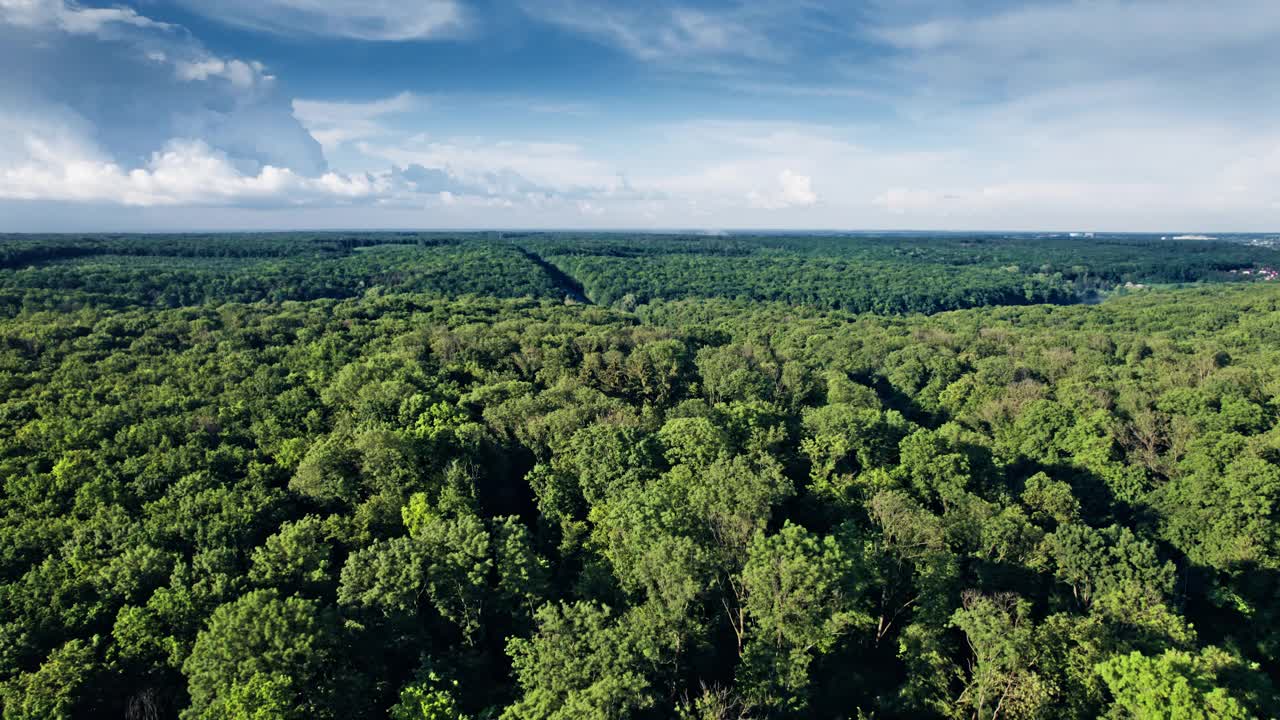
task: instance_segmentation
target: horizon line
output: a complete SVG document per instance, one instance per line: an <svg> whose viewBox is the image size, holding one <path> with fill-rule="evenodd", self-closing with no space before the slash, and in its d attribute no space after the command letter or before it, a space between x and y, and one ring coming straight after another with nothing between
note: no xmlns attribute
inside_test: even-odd
<svg viewBox="0 0 1280 720"><path fill-rule="evenodd" d="M442 227L321 228L309 227L261 229L245 228L221 229L204 228L173 230L157 229L135 230L109 229L97 230L43 231L0 231L0 238L27 236L122 235L256 235L306 233L326 234L345 233L448 233L471 234L500 233L572 233L617 234L627 233L657 235L690 234L713 237L719 235L775 235L796 234L817 235L930 234L978 235L997 234L1024 235L1065 235L1085 238L1089 236L1154 235L1187 237L1192 236L1280 236L1280 231L1197 230L1102 230L1057 229L1053 230L1003 229L876 229L667 227L661 228L546 228L513 226L488 228Z"/></svg>

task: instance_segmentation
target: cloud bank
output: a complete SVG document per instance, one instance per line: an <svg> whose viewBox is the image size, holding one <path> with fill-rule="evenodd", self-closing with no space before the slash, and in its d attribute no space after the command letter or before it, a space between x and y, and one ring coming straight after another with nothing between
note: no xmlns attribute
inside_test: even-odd
<svg viewBox="0 0 1280 720"><path fill-rule="evenodd" d="M303 0L181 4L222 24L202 26L216 52L184 28L143 14L152 6L89 7L67 0L0 0L0 66L18 71L0 73L0 218L41 219L34 207L138 208L185 223L184 208L210 208L201 217L237 225L504 226L939 228L1267 229L1280 223L1280 89L1272 76L1280 55L1280 5L1262 0L1233 0L1214 8L1188 0L1054 0L983 3L667 0L641 5L613 0L554 0L485 6L462 0L410 3ZM352 72L312 49L343 47L339 63L425 61L384 82L325 81L327 71ZM317 68L299 84L324 95L294 97L286 77L246 54L261 49L279 63L281 51L299 53L284 75Z"/></svg>

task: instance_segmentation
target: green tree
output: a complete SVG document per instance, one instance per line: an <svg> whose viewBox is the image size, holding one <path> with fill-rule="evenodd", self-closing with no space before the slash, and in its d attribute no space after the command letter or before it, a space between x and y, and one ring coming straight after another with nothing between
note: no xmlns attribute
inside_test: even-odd
<svg viewBox="0 0 1280 720"><path fill-rule="evenodd" d="M423 576L426 594L440 615L457 626L469 643L476 641L483 630L482 614L489 587L489 575L493 568L492 539L488 529L480 518L468 512L461 512L454 516L435 515L424 521L405 521L411 527L412 539L418 546L421 560L424 564Z"/></svg>
<svg viewBox="0 0 1280 720"><path fill-rule="evenodd" d="M1044 550L1058 579L1071 587L1073 596L1082 607L1088 608L1101 598L1108 609L1115 609L1127 603L1161 603L1172 589L1174 580L1173 563L1159 561L1153 544L1138 537L1128 528L1113 526L1100 531L1081 524L1065 524L1044 539Z"/></svg>
<svg viewBox="0 0 1280 720"><path fill-rule="evenodd" d="M302 460L289 484L290 489L302 496L321 504L348 503L356 499L359 486L359 452L350 446L351 439L340 435L324 437L313 445Z"/></svg>
<svg viewBox="0 0 1280 720"><path fill-rule="evenodd" d="M184 720L250 716L231 713L254 710L257 702L269 702L271 707L288 708L288 717L341 718L358 711L361 697L350 688L351 669L343 666L341 629L335 616L315 601L294 597L283 598L276 590L256 590L213 611L206 628L201 631L183 667L192 703L183 713Z"/></svg>
<svg viewBox="0 0 1280 720"><path fill-rule="evenodd" d="M269 537L264 545L254 550L248 578L256 584L276 587L287 592L314 589L323 586L331 581L330 569L331 551L328 541L328 533L322 520L315 516L307 516L297 521L284 523L277 533Z"/></svg>
<svg viewBox="0 0 1280 720"><path fill-rule="evenodd" d="M963 607L952 616L951 625L964 632L969 650L966 686L955 701L956 715L983 720L1002 718L1035 718L1043 715L1057 690L1039 672L1039 653L1034 628L1030 619L1030 603L1011 594L987 596L974 592L966 592L963 598Z"/></svg>
<svg viewBox="0 0 1280 720"><path fill-rule="evenodd" d="M351 554L342 568L337 596L338 602L343 606L375 610L386 616L415 614L426 585L426 570L425 549L412 538L402 537L381 542Z"/></svg>
<svg viewBox="0 0 1280 720"><path fill-rule="evenodd" d="M653 692L643 671L642 660L626 627L613 618L607 608L581 602L573 604L546 605L536 613L538 629L531 639L513 638L507 643L514 674L521 690L521 697L502 714L506 720L568 720L582 718L621 720L654 705Z"/></svg>
<svg viewBox="0 0 1280 720"><path fill-rule="evenodd" d="M534 611L551 593L550 563L534 550L528 528L517 518L512 516L495 519L493 527L494 564L497 572L498 592L512 616L531 619Z"/></svg>
<svg viewBox="0 0 1280 720"><path fill-rule="evenodd" d="M1209 648L1196 655L1184 651L1168 650L1155 657L1149 657L1137 652L1119 656L1098 665L1097 671L1105 681L1114 698L1107 716L1114 718L1157 718L1199 720L1243 720L1252 716L1228 691L1217 684L1216 673L1226 659L1221 651Z"/></svg>
<svg viewBox="0 0 1280 720"><path fill-rule="evenodd" d="M0 687L3 719L8 720L63 720L78 716L86 710L82 703L81 690L99 670L92 644L79 640L72 640L53 651L35 672L18 674Z"/></svg>
<svg viewBox="0 0 1280 720"><path fill-rule="evenodd" d="M804 694L809 684L808 669L815 654L828 653L849 630L870 630L874 623L861 606L858 559L833 536L817 537L798 525L788 523L775 535L756 534L741 578L746 591L745 610L751 627L744 651L742 681L750 688L749 695L764 706L797 709L804 706Z"/></svg>
<svg viewBox="0 0 1280 720"><path fill-rule="evenodd" d="M390 709L389 716L391 720L470 720L470 716L460 710L453 694L458 685L457 681L446 681L433 672L429 672L425 676L403 688L399 695L399 701Z"/></svg>

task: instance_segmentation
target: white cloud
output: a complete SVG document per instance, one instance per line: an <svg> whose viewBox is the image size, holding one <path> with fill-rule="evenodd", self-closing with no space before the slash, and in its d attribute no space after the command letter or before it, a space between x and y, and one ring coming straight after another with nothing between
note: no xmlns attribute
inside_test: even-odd
<svg viewBox="0 0 1280 720"><path fill-rule="evenodd" d="M292 104L294 114L328 152L345 143L372 138L385 134L387 130L379 121L394 115L420 111L428 105L426 99L408 92L403 92L392 97L366 102L348 102L295 99Z"/></svg>
<svg viewBox="0 0 1280 720"><path fill-rule="evenodd" d="M937 191L908 188L890 188L873 199L873 204L895 214L902 215L913 212L943 210L945 213L947 202L958 199L958 196Z"/></svg>
<svg viewBox="0 0 1280 720"><path fill-rule="evenodd" d="M753 14L735 10L713 12L697 8L660 2L648 3L591 3L580 0L526 0L521 4L530 17L590 36L603 44L619 48L641 60L663 62L720 56L762 60L780 60L785 54L768 36Z"/></svg>
<svg viewBox="0 0 1280 720"><path fill-rule="evenodd" d="M259 62L215 56L180 27L153 21L127 9L90 9L60 0L0 0L0 67L39 67L40 83L25 82L23 74L0 73L0 197L137 205L220 204L240 199L258 204L272 197L282 204L325 195L346 199L371 193L364 180L328 174L321 148L294 117L275 80Z"/></svg>
<svg viewBox="0 0 1280 720"><path fill-rule="evenodd" d="M616 170L606 163L591 157L582 146L573 143L500 140L477 137L434 138L420 134L415 136L391 138L383 142L366 142L356 144L364 154L399 167L417 166L447 170L451 176L470 185L488 187L496 194L521 194L574 193L586 188L605 190L618 187L619 183Z"/></svg>
<svg viewBox="0 0 1280 720"><path fill-rule="evenodd" d="M63 31L74 34L98 34L114 26L130 26L144 28L172 28L172 26L146 18L129 8L120 7L110 8L86 8L59 0L0 0L0 22L22 27L35 28L47 26L54 26Z"/></svg>
<svg viewBox="0 0 1280 720"><path fill-rule="evenodd" d="M1101 65L1121 54L1134 59L1162 58L1269 41L1280 28L1280 8L1268 0L1234 0L1228 5L1210 5L1194 0L1070 0L1057 2L1014 4L983 14L962 15L954 5L932 6L944 10L922 20L901 22L880 27L876 33L888 42L903 49L931 52L949 48L966 48L990 57L1022 57L1050 62L1067 60Z"/></svg>
<svg viewBox="0 0 1280 720"><path fill-rule="evenodd" d="M987 4L882 3L867 16L871 39L884 45L886 59L849 63L840 89L866 93L894 112L892 126L863 128L858 142L867 152L840 154L838 163L819 164L824 187L838 187L838 197L823 198L834 206L844 206L877 226L980 228L1047 228L1082 225L1134 230L1172 226L1232 229L1267 228L1280 221L1273 208L1277 178L1263 169L1280 133L1272 118L1280 106L1272 69L1280 58L1280 5L1268 0L1236 0L1212 5L1190 0L1048 0L1044 2Z"/></svg>
<svg viewBox="0 0 1280 720"><path fill-rule="evenodd" d="M1236 0L1209 4L1196 0L1059 0L1050 2L1012 4L983 12L966 12L960 6L936 6L913 17L891 12L870 35L898 52L890 63L874 68L887 73L919 100L952 103L968 100L1014 99L1074 89L1123 87L1137 92L1143 101L1160 103L1166 112L1174 108L1220 113L1268 91L1275 44L1280 37L1280 5L1270 0ZM851 68L852 76L867 74L867 67Z"/></svg>
<svg viewBox="0 0 1280 720"><path fill-rule="evenodd" d="M275 78L265 74L265 67L257 61L247 62L235 59L227 60L210 57L194 61L178 61L175 65L177 75L180 79L188 81L206 81L212 78L224 78L234 86L240 88L250 88L261 83L269 82ZM148 58L162 62L167 58L162 54L149 54Z"/></svg>
<svg viewBox="0 0 1280 720"><path fill-rule="evenodd" d="M777 188L765 191L753 191L748 196L748 201L751 206L762 209L774 210L801 207L808 207L817 203L819 198L812 188L812 179L808 176L798 174L790 170L784 170L778 175Z"/></svg>
<svg viewBox="0 0 1280 720"><path fill-rule="evenodd" d="M463 7L458 0L220 0L214 3L203 0L177 0L187 9L200 13L216 21L264 32L290 36L326 36L371 41L403 41L427 39L453 35L462 30L466 23Z"/></svg>
<svg viewBox="0 0 1280 720"><path fill-rule="evenodd" d="M172 141L153 155L145 166L128 170L79 146L73 138L29 135L23 139L30 157L24 164L0 170L0 198L122 204L128 206L215 206L228 204L281 206L366 200L387 196L392 189L387 179L368 176L344 176L329 172L314 178L303 177L288 169L265 165L255 174L245 174L236 169L226 155L199 141Z"/></svg>
<svg viewBox="0 0 1280 720"><path fill-rule="evenodd" d="M430 105L442 105L437 114L454 112L458 104L467 104L469 112L491 112L494 106L508 111L517 104L523 111L536 112L528 99L504 97L434 97L429 100L407 92L368 102L294 101L294 113L330 152L343 149L364 167L394 167L392 174L407 187L423 193L447 192L456 197L521 199L528 202L544 202L550 198L574 199L588 196L625 194L627 190L612 165L590 157L585 148L575 143L517 140L471 136L440 137L405 130L411 113L418 114ZM554 106L550 112L581 111L581 106Z"/></svg>
<svg viewBox="0 0 1280 720"><path fill-rule="evenodd" d="M494 172L473 171L462 173L450 167L428 167L418 164L412 164L404 168L395 168L390 174L399 186L413 193L449 195L454 198L461 197L475 198L536 200L568 195L550 187L539 186L510 169Z"/></svg>
<svg viewBox="0 0 1280 720"><path fill-rule="evenodd" d="M60 0L0 0L0 67L38 67L39 83L24 73L0 73L0 106L8 110L11 122L23 117L31 127L40 128L48 115L65 125L71 117L115 159L126 164L141 163L169 139L197 137L228 154L234 162L245 167L267 163L313 174L325 169L320 147L295 120L276 80L259 62L216 56L178 26L155 22L124 8L103 12ZM0 144L18 142L22 134L0 139Z"/></svg>
<svg viewBox="0 0 1280 720"><path fill-rule="evenodd" d="M1261 127L1242 133L1229 124L1205 124L1178 115L1160 117L1156 108L1147 116L1125 112L1125 123L1104 113L1053 119L994 106L982 110L966 109L963 121L948 121L929 130L945 129L928 150L913 149L922 142L905 143L889 129L862 127L704 121L664 127L665 143L646 145L644 155L656 158L649 173L633 174L639 187L657 189L670 199L667 210L670 225L690 224L694 216L683 201L694 202L708 224L741 225L743 204L761 209L792 209L776 216L812 227L860 228L1045 229L1086 226L1123 230L1175 227L1241 229L1274 227L1280 219L1273 210L1280 181L1280 131ZM766 216L751 216L754 223L770 223ZM811 178L806 193L802 178Z"/></svg>
<svg viewBox="0 0 1280 720"><path fill-rule="evenodd" d="M1268 0L1234 0L1218 8L1186 0L1044 0L1034 3L869 2L854 12L849 4L763 0L720 5L661 0L643 5L612 0L527 0L523 12L657 66L662 84L677 70L741 73L718 81L704 105L650 106L642 120L617 120L632 108L504 94L401 94L369 101L290 99L284 84L259 63L212 53L182 28L154 21L126 8L87 8L62 0L0 0L0 67L38 67L38 73L0 73L0 197L118 204L182 218L175 207L213 207L203 217L242 219L235 208L304 207L306 214L282 214L284 226L326 217L331 224L389 226L374 213L417 218L417 224L552 226L730 226L1044 228L1071 226L1141 229L1167 225L1209 230L1275 227L1280 209L1280 92L1271 78L1280 47L1280 6ZM183 2L211 16L227 11L227 22L285 34L400 39L455 33L468 23L457 3L325 2L318 0ZM471 137L468 118L513 118L507 129ZM735 93L726 108L757 102L759 112L706 116L727 89ZM782 118L849 117L849 122L745 121L743 114ZM589 115L591 120L532 118L533 111Z"/></svg>
<svg viewBox="0 0 1280 720"><path fill-rule="evenodd" d="M1013 182L973 187L895 187L876 195L871 204L896 217L907 219L906 224L912 227L964 227L990 229L1060 229L1085 226L1121 230L1156 230L1174 227L1203 227L1207 225L1230 229L1253 226L1247 215L1266 206L1268 195L1245 186L1227 187L1209 178L1197 183L1042 181Z"/></svg>
<svg viewBox="0 0 1280 720"><path fill-rule="evenodd" d="M204 82L213 79L224 80L241 89L269 86L275 78L265 73L262 63L217 57L193 40L182 27L152 20L129 8L87 8L69 0L0 0L0 25L25 30L37 36L47 36L36 46L49 50L48 36L92 36L81 42L122 45L135 60L141 59L171 68L178 80ZM33 44L19 41L13 44L18 47Z"/></svg>

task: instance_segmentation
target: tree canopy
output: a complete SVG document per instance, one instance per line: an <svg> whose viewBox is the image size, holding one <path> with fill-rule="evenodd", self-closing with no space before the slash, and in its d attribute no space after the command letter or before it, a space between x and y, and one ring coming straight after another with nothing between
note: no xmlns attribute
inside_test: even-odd
<svg viewBox="0 0 1280 720"><path fill-rule="evenodd" d="M1229 268L1273 261L1244 246L1116 238L1078 245L983 236L944 238L635 237L561 234L294 234L274 236L8 238L0 242L0 713L6 718L707 718L1258 718L1280 715L1280 285L1221 281ZM1131 292L1115 286L1132 281L1196 284ZM998 294L972 294L997 278Z"/></svg>

